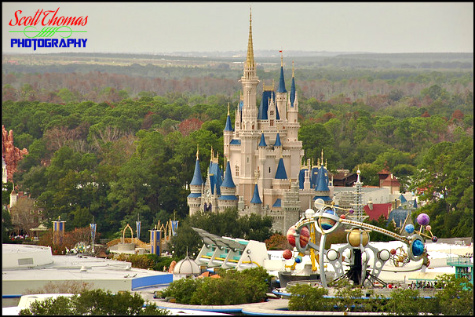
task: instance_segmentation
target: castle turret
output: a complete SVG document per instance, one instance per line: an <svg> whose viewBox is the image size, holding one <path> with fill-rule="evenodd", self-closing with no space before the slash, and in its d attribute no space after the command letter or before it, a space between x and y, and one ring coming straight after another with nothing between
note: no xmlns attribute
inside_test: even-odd
<svg viewBox="0 0 475 317"><path fill-rule="evenodd" d="M232 208L238 206L238 198L236 195L236 187L232 177L231 169L229 161L227 163L224 179L221 185L221 194L219 198L218 197L218 201L219 211L223 211L227 208Z"/></svg>
<svg viewBox="0 0 475 317"><path fill-rule="evenodd" d="M282 143L280 139L280 135L278 132L276 135L276 140L274 144L274 149L276 158L278 158L282 156Z"/></svg>
<svg viewBox="0 0 475 317"><path fill-rule="evenodd" d="M289 173L293 180L299 172L298 169L298 165L301 161L304 154L302 148L302 142L298 140L298 133L300 126L298 119L298 101L296 88L295 83L294 64L292 61L292 81L291 90L289 95L289 99L287 105L287 115L286 130L287 134L286 145L286 150L288 150L290 155L289 157L290 161L289 163L290 169Z"/></svg>
<svg viewBox="0 0 475 317"><path fill-rule="evenodd" d="M298 123L298 100L296 88L295 84L294 63L293 61L292 64L292 76L291 89L288 102L288 123ZM291 136L289 133L289 138L291 138ZM297 131L298 133L298 128Z"/></svg>
<svg viewBox="0 0 475 317"><path fill-rule="evenodd" d="M328 178L328 172L326 168L323 163L323 149L322 152L322 157L320 165L318 172L315 188L315 196L313 200L320 198L327 202L332 200L330 197L330 190L328 186L329 179Z"/></svg>
<svg viewBox="0 0 475 317"><path fill-rule="evenodd" d="M259 161L261 165L265 162L266 156L266 149L267 145L265 139L264 134L262 131L260 141L258 145L259 159Z"/></svg>
<svg viewBox="0 0 475 317"><path fill-rule="evenodd" d="M272 181L272 188L275 189L288 189L290 188L290 184L285 167L283 158L281 157L279 160L277 168L274 179Z"/></svg>
<svg viewBox="0 0 475 317"><path fill-rule="evenodd" d="M200 210L201 204L201 199L203 191L203 185L204 183L202 178L200 166L199 161L199 151L197 148L196 156L195 169L194 173L193 178L190 184L190 193L187 198L187 202L190 209L190 216Z"/></svg>
<svg viewBox="0 0 475 317"><path fill-rule="evenodd" d="M229 103L228 106L228 112L227 116L226 123L223 133L224 155L227 158L229 158L230 150L230 143L232 139L233 134L233 130L231 125L231 121L229 109Z"/></svg>
<svg viewBox="0 0 475 317"><path fill-rule="evenodd" d="M276 105L278 109L280 115L280 119L284 121L287 121L287 115L286 111L287 101L287 91L285 87L284 73L283 66L283 55L282 51L280 51L281 55L281 68L280 73L279 84L278 88L276 92Z"/></svg>
<svg viewBox="0 0 475 317"><path fill-rule="evenodd" d="M250 212L253 213L261 214L262 208L262 202L259 195L258 186L259 185L255 184L254 189L253 196L250 202Z"/></svg>

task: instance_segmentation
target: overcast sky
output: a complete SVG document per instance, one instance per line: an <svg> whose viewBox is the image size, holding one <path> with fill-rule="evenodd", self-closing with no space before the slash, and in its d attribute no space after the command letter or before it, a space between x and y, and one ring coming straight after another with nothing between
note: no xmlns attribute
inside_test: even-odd
<svg viewBox="0 0 475 317"><path fill-rule="evenodd" d="M21 2L3 2L2 7L2 52L42 53L63 51L74 52L166 53L181 51L237 51L246 49L249 29L249 9L252 9L253 42L255 50L289 50L314 51L395 53L406 52L473 52L473 2L425 2L421 3L401 2L390 3L298 2L206 2L200 3L174 2L140 3L122 2L118 3L44 2L25 3ZM22 31L26 26L9 26L10 19L15 22L15 11L22 10L18 17L34 16L37 10L55 10L60 7L57 16L74 17L88 17L86 26L73 26L72 31L88 31L81 33L73 33L70 38L87 38L86 48L36 48L11 48L11 38L25 39L24 33L14 33L9 31ZM52 38L60 38L58 33ZM38 22L37 29L42 27Z"/></svg>

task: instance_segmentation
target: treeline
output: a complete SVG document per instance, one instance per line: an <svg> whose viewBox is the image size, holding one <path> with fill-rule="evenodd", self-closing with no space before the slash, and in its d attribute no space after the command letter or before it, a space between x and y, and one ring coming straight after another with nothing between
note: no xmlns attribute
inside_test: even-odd
<svg viewBox="0 0 475 317"><path fill-rule="evenodd" d="M105 237L119 237L121 228L140 217L143 228L150 228L160 220L163 224L173 215L183 220L188 214L186 199L189 192L187 185L192 179L197 146L199 147L202 172L205 176L211 149L223 149L223 132L229 99L222 96L207 97L208 104L188 105L185 99L175 103L163 95L136 99L125 99L115 103L100 103L88 102L61 104L26 101L2 103L2 125L14 131L15 145L20 148L26 147L30 153L20 163L14 178L15 185L32 195L45 210L49 219L66 219L68 228L87 226L94 217ZM301 105L301 127L298 138L303 142L306 157L316 161L323 149L331 171L341 168L361 169L364 185L378 185L378 171L387 167L403 182L402 191L423 188L426 192L425 198L438 204L431 214L441 213L438 225L443 233L440 237L449 237L458 234L468 236L473 227L473 116L456 109L449 118L427 113L444 109L436 105L445 103L438 97L432 108L426 109L401 104L390 111L377 111L364 104L344 104L334 105L306 99ZM448 231L444 227L443 217L449 217L455 226ZM434 224L433 231L437 232L438 227ZM439 193L444 195L441 203ZM221 156L220 163L225 165Z"/></svg>
<svg viewBox="0 0 475 317"><path fill-rule="evenodd" d="M173 80L106 73L3 73L2 124L8 130L14 130L15 147L28 149L29 155L20 162L18 171L14 176L15 185L32 195L45 210L50 219L66 219L68 228L87 226L94 217L106 238L119 237L119 230L127 223L133 223L139 214L145 228L149 228L160 219L163 224L174 214L181 220L189 213L185 198L189 192L187 185L192 179L197 146L199 147L202 173L206 174L211 149L223 149L223 132L229 104L232 122L239 99L239 83L236 79L190 78ZM439 217L437 223L444 237L457 235L470 236L473 220L473 74L466 72L421 72L415 77L398 76L405 71L393 71L393 79L376 79L384 73L372 71L372 78L359 77L365 71L357 70L341 80L315 79L298 81L298 76L304 77L304 69L296 72L299 101L300 130L299 138L303 143L306 158L316 162L323 148L331 172L342 167L354 171L359 167L365 185L378 185L378 172L384 168L391 170L402 182L401 191L414 190L425 191L425 199L432 201L430 214ZM259 69L260 79L278 78L278 74ZM443 229L443 223L450 220L455 226L449 230ZM337 77L345 72L341 70L330 75ZM332 73L328 68L316 73Z"/></svg>
<svg viewBox="0 0 475 317"><path fill-rule="evenodd" d="M233 70L232 77L217 76L213 73L205 73L196 67L188 71L186 67L132 66L113 67L113 70L80 72L82 71L63 72L9 73L4 70L2 74L2 101L10 100L15 101L23 100L58 103L79 102L85 101L102 102L106 101L117 102L123 99L140 97L145 95L162 96L168 93L179 93L190 99L189 103L193 106L208 96L220 94L238 99L240 87L238 81L240 74ZM430 100L424 98L423 90L436 85L451 95L452 99L471 99L473 95L473 74L466 72L432 72L428 73L407 71L379 71L319 69L318 71L295 70L295 78L299 99L316 98L319 102L342 103L362 102L376 108L385 108L404 98L413 98L407 103L421 107L428 106L434 99L432 95ZM257 89L262 90L262 83L269 84L280 75L275 71L265 71L261 69L257 72L261 82ZM289 83L291 77L291 70L287 70L284 75ZM141 75L137 69L151 73L148 75ZM175 68L188 75L184 78ZM459 106L463 106L462 102L454 100ZM156 74L153 69L161 69ZM194 69L197 75L192 76Z"/></svg>

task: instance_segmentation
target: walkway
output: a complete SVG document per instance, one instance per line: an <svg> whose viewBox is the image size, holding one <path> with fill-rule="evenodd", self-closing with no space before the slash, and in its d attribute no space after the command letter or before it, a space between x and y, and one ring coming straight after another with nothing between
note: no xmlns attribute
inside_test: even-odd
<svg viewBox="0 0 475 317"><path fill-rule="evenodd" d="M160 308L165 309L169 308L178 309L196 310L203 311L216 312L234 314L239 314L259 316L295 316L302 315L327 316L360 315L361 317L362 312L333 312L311 311L288 311L288 299L271 299L266 302L236 305L190 305L166 302L162 299L153 299L153 293L147 292L141 292L142 297L147 301L154 303ZM380 316L381 312L375 313L366 312L364 316Z"/></svg>

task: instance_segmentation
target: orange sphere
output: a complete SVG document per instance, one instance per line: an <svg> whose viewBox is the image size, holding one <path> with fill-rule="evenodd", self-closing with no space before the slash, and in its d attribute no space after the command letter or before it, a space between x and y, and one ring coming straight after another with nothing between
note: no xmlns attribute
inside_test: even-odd
<svg viewBox="0 0 475 317"><path fill-rule="evenodd" d="M283 251L283 258L287 260L291 258L292 258L292 254L291 250L287 249Z"/></svg>
<svg viewBox="0 0 475 317"><path fill-rule="evenodd" d="M300 245L301 247L305 247L308 243L310 238L310 234L309 229L305 226L301 228L300 233ZM287 233L287 239L290 245L294 247L295 247L296 243L295 242L295 238L294 233L295 235L295 227L293 226L291 227L290 227Z"/></svg>
<svg viewBox="0 0 475 317"><path fill-rule="evenodd" d="M300 245L301 247L305 247L308 243L310 238L310 232L308 228L308 227L305 226L301 228L300 233Z"/></svg>

